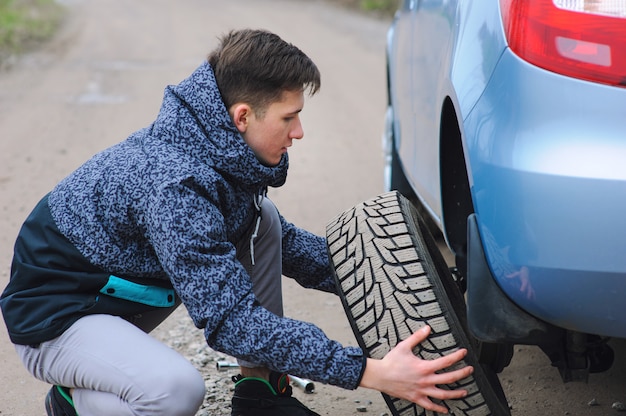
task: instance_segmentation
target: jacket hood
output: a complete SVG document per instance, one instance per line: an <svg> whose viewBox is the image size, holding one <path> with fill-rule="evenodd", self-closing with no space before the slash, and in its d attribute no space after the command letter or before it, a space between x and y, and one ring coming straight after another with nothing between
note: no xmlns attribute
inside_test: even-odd
<svg viewBox="0 0 626 416"><path fill-rule="evenodd" d="M212 68L208 62L204 62L186 79L176 86L168 86L165 90L163 103L158 116L152 127L152 136L166 142L204 164L209 165L225 177L235 180L245 187L255 191L268 186L278 187L284 184L286 180L289 157L285 154L278 165L270 167L262 165L234 125L222 100Z"/></svg>

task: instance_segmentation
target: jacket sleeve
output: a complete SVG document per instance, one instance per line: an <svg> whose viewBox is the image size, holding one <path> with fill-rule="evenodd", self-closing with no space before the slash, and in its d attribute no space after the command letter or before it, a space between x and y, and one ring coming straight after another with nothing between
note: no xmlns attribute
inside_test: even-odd
<svg viewBox="0 0 626 416"><path fill-rule="evenodd" d="M325 238L315 235L290 223L280 216L281 224L283 232L282 249L283 253L283 274L288 277L293 278L303 287L316 289L337 294L336 284L332 272Z"/></svg>
<svg viewBox="0 0 626 416"><path fill-rule="evenodd" d="M365 358L361 349L342 345L329 339L320 329L312 324L276 316L260 306L253 295L251 279L243 267L236 259L236 249L226 238L224 217L208 195L200 196L191 188L178 184L172 184L159 191L159 198L151 203L148 222L149 234L157 255L196 326L203 329L208 343L212 348L241 359L261 363L274 370L294 374L332 385L353 389L359 385L364 369ZM313 239L321 247L319 239Z"/></svg>
<svg viewBox="0 0 626 416"><path fill-rule="evenodd" d="M322 330L313 324L277 316L258 305L252 295L238 304L216 332L212 334L206 331L207 340L211 347L247 361L263 363L269 368L281 372L297 375L321 382L349 389L355 389L359 386L365 367L366 358L361 349L356 347L344 347L339 342L328 339Z"/></svg>

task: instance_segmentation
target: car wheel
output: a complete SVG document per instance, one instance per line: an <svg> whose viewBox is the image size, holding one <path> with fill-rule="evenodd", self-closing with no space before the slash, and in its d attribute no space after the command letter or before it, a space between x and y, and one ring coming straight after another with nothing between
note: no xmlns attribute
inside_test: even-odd
<svg viewBox="0 0 626 416"><path fill-rule="evenodd" d="M511 415L497 376L489 366L481 366L478 356L480 345L467 335L464 299L424 222L412 204L398 192L391 191L357 205L332 220L327 227L328 248L340 297L359 345L372 358L381 359L396 345L424 325L429 325L432 330L428 339L414 349L414 353L422 359L435 359L465 347L469 351L464 360L448 370L453 370L470 364L475 367L472 375L456 383L441 387L451 389L467 389L468 397L440 402L454 415ZM394 416L422 415L433 414L413 403L382 394Z"/></svg>

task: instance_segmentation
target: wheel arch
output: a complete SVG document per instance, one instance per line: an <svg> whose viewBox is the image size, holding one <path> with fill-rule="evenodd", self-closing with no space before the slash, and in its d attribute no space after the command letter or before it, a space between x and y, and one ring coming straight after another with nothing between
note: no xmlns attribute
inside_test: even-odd
<svg viewBox="0 0 626 416"><path fill-rule="evenodd" d="M440 165L442 216L443 230L449 246L457 258L461 257L465 260L467 252L467 228L468 218L474 211L467 166L464 151L460 124L455 107L451 98L447 97L443 100L440 124ZM464 267L461 263L456 267Z"/></svg>

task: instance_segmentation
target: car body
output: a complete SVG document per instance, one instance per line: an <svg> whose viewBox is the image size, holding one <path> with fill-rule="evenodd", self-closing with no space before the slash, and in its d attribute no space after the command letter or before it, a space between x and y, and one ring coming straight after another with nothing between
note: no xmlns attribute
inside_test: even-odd
<svg viewBox="0 0 626 416"><path fill-rule="evenodd" d="M402 0L388 33L387 57L389 102L386 120L387 186L413 198L440 229L466 281L469 324L479 339L492 342L541 344L548 338L561 345L567 334L592 334L604 337L626 338L626 179L626 16L626 5L616 1L602 9L602 0ZM500 314L482 289L494 283L511 315ZM512 315L530 323L526 334L514 333L519 324ZM489 315L500 315L496 321L485 322ZM483 261L484 269L471 266Z"/></svg>

